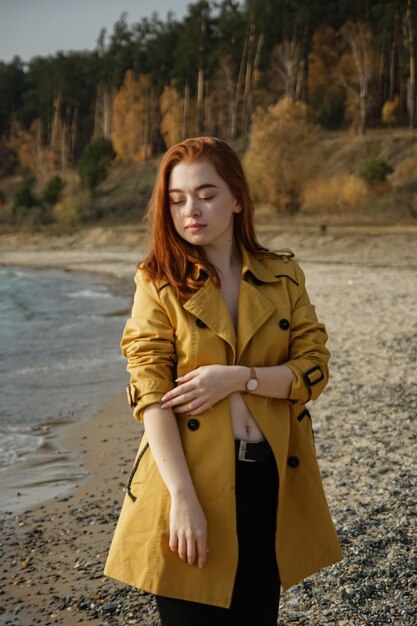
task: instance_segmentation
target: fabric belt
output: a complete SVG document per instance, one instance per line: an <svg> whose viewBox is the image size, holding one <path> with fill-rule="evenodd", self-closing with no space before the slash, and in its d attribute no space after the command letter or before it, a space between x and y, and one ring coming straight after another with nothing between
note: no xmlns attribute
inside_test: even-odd
<svg viewBox="0 0 417 626"><path fill-rule="evenodd" d="M267 462L273 459L273 454L269 444L267 441L255 442L251 442L243 440L239 440L235 439L235 450L237 459L241 461L254 462Z"/></svg>

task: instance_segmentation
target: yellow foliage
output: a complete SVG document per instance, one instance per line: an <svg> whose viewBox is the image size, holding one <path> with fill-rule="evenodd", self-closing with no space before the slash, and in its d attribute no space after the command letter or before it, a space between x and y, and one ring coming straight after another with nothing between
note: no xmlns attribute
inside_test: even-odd
<svg viewBox="0 0 417 626"><path fill-rule="evenodd" d="M328 179L309 179L305 184L302 193L302 207L303 211L307 211L311 210L316 211L325 210L330 212L346 208L357 208L368 198L369 190L367 184L363 179L354 175L343 174L332 177Z"/></svg>
<svg viewBox="0 0 417 626"><path fill-rule="evenodd" d="M182 116L184 104L175 88L166 86L161 96L160 103L160 109L162 117L160 128L162 136L163 136L166 146L169 147L179 142L182 138Z"/></svg>
<svg viewBox="0 0 417 626"><path fill-rule="evenodd" d="M386 124L394 124L398 123L399 119L399 113L400 99L397 94L393 99L385 102L382 109L381 116L382 121Z"/></svg>
<svg viewBox="0 0 417 626"><path fill-rule="evenodd" d="M293 212L299 208L302 185L305 179L312 176L318 162L318 143L315 131L307 118L308 110L306 105L287 96L267 109L258 108L253 117L249 148L246 153L243 162L254 199L259 202L273 204L283 207Z"/></svg>
<svg viewBox="0 0 417 626"><path fill-rule="evenodd" d="M318 28L314 34L312 42L312 50L309 55L309 68L307 80L307 84L309 97L309 102L314 112L316 119L326 121L335 109L337 110L341 105L343 101L344 95L343 89L339 82L338 65L340 53L339 47L339 40L335 30L329 25L323 24Z"/></svg>
<svg viewBox="0 0 417 626"><path fill-rule="evenodd" d="M40 180L46 181L49 174L55 170L56 166L54 152L44 147L42 139L42 123L40 119L35 119L28 131L23 128L16 119L12 120L10 136L7 144L17 153L20 166L29 168L35 175Z"/></svg>
<svg viewBox="0 0 417 626"><path fill-rule="evenodd" d="M141 75L136 79L129 69L126 73L124 83L114 98L112 110L111 139L115 150L120 160L134 162L140 162L150 157L152 152L150 139L151 133L150 122L152 115L152 85L149 76Z"/></svg>
<svg viewBox="0 0 417 626"><path fill-rule="evenodd" d="M90 195L88 191L77 191L73 188L72 190L69 190L68 194L63 197L61 201L55 204L53 208L53 214L59 224L67 226L76 225L80 219L80 214L83 210L91 201Z"/></svg>
<svg viewBox="0 0 417 626"><path fill-rule="evenodd" d="M410 156L405 159L398 164L395 169L393 173L390 175L389 180L394 186L398 187L410 184L415 185L417 184L417 156Z"/></svg>

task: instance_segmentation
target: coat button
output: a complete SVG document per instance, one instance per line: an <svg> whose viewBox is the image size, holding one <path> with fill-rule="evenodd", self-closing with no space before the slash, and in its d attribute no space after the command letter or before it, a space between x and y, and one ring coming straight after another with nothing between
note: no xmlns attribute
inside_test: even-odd
<svg viewBox="0 0 417 626"><path fill-rule="evenodd" d="M197 430L200 426L200 424L199 420L193 418L193 419L188 420L187 425L189 429L193 431Z"/></svg>
<svg viewBox="0 0 417 626"><path fill-rule="evenodd" d="M196 321L196 325L201 328L203 328L207 327L207 323L206 325L201 319L197 319Z"/></svg>
<svg viewBox="0 0 417 626"><path fill-rule="evenodd" d="M294 456L290 456L287 461L288 465L292 468L296 468L299 464L300 462L298 457Z"/></svg>
<svg viewBox="0 0 417 626"><path fill-rule="evenodd" d="M289 321L286 319L284 318L279 321L279 325L282 330L286 330L289 329L290 325Z"/></svg>

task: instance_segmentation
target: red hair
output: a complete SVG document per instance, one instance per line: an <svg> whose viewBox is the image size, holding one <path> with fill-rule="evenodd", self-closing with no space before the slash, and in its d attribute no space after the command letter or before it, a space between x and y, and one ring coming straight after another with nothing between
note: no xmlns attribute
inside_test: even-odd
<svg viewBox="0 0 417 626"><path fill-rule="evenodd" d="M173 223L169 205L168 186L170 173L177 164L183 161L191 162L205 160L210 162L227 185L241 207L241 211L234 214L233 230L235 239L251 252L266 251L256 240L253 218L254 209L246 179L239 158L229 145L220 139L211 137L198 137L185 140L171 147L162 158L158 171L154 188L148 207L147 217L151 225L151 251L141 266L151 279L160 279L167 280L180 298L186 298L201 287L206 277L210 276L216 285L220 285L219 275L214 265L208 261L202 247L190 244L177 234ZM194 272L196 265L202 269L206 276L197 276Z"/></svg>

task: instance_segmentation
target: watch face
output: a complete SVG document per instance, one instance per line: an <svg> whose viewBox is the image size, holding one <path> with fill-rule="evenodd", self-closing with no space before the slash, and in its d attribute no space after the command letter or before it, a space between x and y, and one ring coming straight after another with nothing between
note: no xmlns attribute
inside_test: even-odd
<svg viewBox="0 0 417 626"><path fill-rule="evenodd" d="M258 383L257 379L250 379L247 384L247 389L250 391L252 391L256 389L258 385Z"/></svg>

